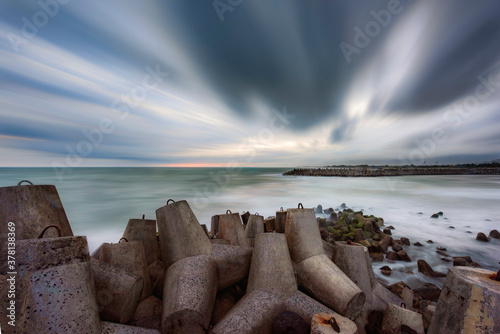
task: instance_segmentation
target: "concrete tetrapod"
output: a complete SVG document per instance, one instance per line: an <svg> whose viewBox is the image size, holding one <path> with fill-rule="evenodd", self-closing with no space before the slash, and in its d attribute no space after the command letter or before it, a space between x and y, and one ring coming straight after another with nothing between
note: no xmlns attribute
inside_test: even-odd
<svg viewBox="0 0 500 334"><path fill-rule="evenodd" d="M236 333L247 334L261 332L270 334L274 318L285 311L297 312L309 325L314 314L322 312L328 312L335 313L331 309L298 291L285 236L277 233L261 233L256 237L246 294L212 330L211 333ZM339 315L335 315L340 319L350 322L351 321Z"/></svg>
<svg viewBox="0 0 500 334"><path fill-rule="evenodd" d="M340 323L338 321L333 314L325 313L321 313L314 315L311 325L311 334L329 334L348 333L357 334L358 332L356 325L351 321ZM333 317L334 321L332 319Z"/></svg>
<svg viewBox="0 0 500 334"><path fill-rule="evenodd" d="M169 267L165 275L165 286L163 300L162 327L162 333L206 333L209 325L217 291L217 267L215 262L209 255L199 255L185 258L178 261Z"/></svg>
<svg viewBox="0 0 500 334"><path fill-rule="evenodd" d="M361 313L365 300L365 295L356 284L333 263L324 253L322 241L316 221L314 210L301 208L297 209L287 209L286 229L285 233L290 253L291 258L296 264L300 285L317 300L324 304L343 316L353 319Z"/></svg>
<svg viewBox="0 0 500 334"><path fill-rule="evenodd" d="M335 247L333 247L332 261L363 291L366 297L366 302L371 303L373 294L372 285L375 280L373 270L369 256L368 249L362 245L354 244L348 244L344 242L335 242Z"/></svg>
<svg viewBox="0 0 500 334"><path fill-rule="evenodd" d="M253 252L253 248L249 247L234 246L228 245L212 244L212 251L209 255L216 261L218 272L218 289L221 290L231 286L239 282L248 276Z"/></svg>
<svg viewBox="0 0 500 334"><path fill-rule="evenodd" d="M53 225L58 226L61 231L61 236L74 236L64 209L55 186L51 185L21 185L24 181L20 181L18 186L6 187L0 187L0 230L0 249L5 250L0 253L0 272L3 273L7 272L7 240L9 233L15 233L16 241L37 238L42 231L46 226ZM55 229L47 230L46 237L56 237L58 235Z"/></svg>
<svg viewBox="0 0 500 334"><path fill-rule="evenodd" d="M140 303L137 308L131 319L129 320L128 324L134 326L145 328L160 330L161 326L162 306L162 301L158 298L154 296L150 296L145 300Z"/></svg>
<svg viewBox="0 0 500 334"><path fill-rule="evenodd" d="M275 228L277 233L285 233L287 211L282 209L281 207L280 211L276 211L275 222Z"/></svg>
<svg viewBox="0 0 500 334"><path fill-rule="evenodd" d="M91 264L92 274L94 281L98 306L101 320L106 320L119 323L124 323L128 322L136 310L142 293L143 285L143 278L134 275L114 265L91 258Z"/></svg>
<svg viewBox="0 0 500 334"><path fill-rule="evenodd" d="M16 325L22 333L35 333L39 334L52 333L66 333L97 334L101 332L99 315L89 263L82 262L56 266L29 273L29 286L24 307L19 313L23 315L24 321Z"/></svg>
<svg viewBox="0 0 500 334"><path fill-rule="evenodd" d="M160 331L153 329L149 329L133 326L121 324L111 322L101 321L101 334L160 334Z"/></svg>
<svg viewBox="0 0 500 334"><path fill-rule="evenodd" d="M156 210L156 214L160 241L160 245L162 260L167 269L177 261L187 257L211 253L211 243L202 228L187 202L183 200L167 204L172 200L169 200L166 205Z"/></svg>
<svg viewBox="0 0 500 334"><path fill-rule="evenodd" d="M138 241L134 241L130 242L127 242L115 244L103 244L100 254L99 260L103 262L110 263L130 273L143 279L143 287L140 301L144 300L152 294L152 286L143 246L142 242Z"/></svg>
<svg viewBox="0 0 500 334"><path fill-rule="evenodd" d="M406 309L402 307L391 304L387 304L387 307L384 313L382 324L382 330L386 330L391 331L396 333L400 333L402 326L406 326L410 328L418 334L424 334L424 330L423 321L422 315L416 312Z"/></svg>
<svg viewBox="0 0 500 334"><path fill-rule="evenodd" d="M159 244L156 237L156 220L146 219L129 219L127 226L124 232L122 237L125 238L128 242L135 241L142 241L146 257L147 264L148 266L160 258Z"/></svg>
<svg viewBox="0 0 500 334"><path fill-rule="evenodd" d="M241 246L250 246L250 242L246 239L245 234L245 230L241 221L240 213L231 213L230 210L227 210L226 214L219 215L219 233L218 238L224 239L229 241L230 245Z"/></svg>
<svg viewBox="0 0 500 334"><path fill-rule="evenodd" d="M249 244L252 248L254 244L254 240L257 234L266 232L264 230L264 217L257 214L253 215L251 214L249 218L245 229L244 232Z"/></svg>
<svg viewBox="0 0 500 334"><path fill-rule="evenodd" d="M482 334L485 333L500 333L500 282L494 280L494 272L483 269L468 267L457 266L449 269L442 291L438 300L437 307L431 322L428 332L429 334L474 333Z"/></svg>

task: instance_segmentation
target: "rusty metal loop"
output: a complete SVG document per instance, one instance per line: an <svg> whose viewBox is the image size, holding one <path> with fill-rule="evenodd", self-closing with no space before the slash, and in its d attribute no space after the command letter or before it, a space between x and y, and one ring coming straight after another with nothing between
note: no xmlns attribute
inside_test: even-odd
<svg viewBox="0 0 500 334"><path fill-rule="evenodd" d="M226 214L232 214L232 211L228 209L227 211L226 209Z"/></svg>
<svg viewBox="0 0 500 334"><path fill-rule="evenodd" d="M280 207L280 211L283 211L283 207Z"/></svg>
<svg viewBox="0 0 500 334"><path fill-rule="evenodd" d="M254 214L258 216L260 214L257 212Z"/></svg>
<svg viewBox="0 0 500 334"><path fill-rule="evenodd" d="M118 242L119 244L122 240L126 240L124 241L128 242L128 239L124 237L123 237L121 238L120 238L119 242Z"/></svg>
<svg viewBox="0 0 500 334"><path fill-rule="evenodd" d="M401 308L402 307L406 309L407 308L405 303L403 301L401 304Z"/></svg>
<svg viewBox="0 0 500 334"><path fill-rule="evenodd" d="M299 203L298 206L299 209L304 209L303 204L301 203Z"/></svg>
<svg viewBox="0 0 500 334"><path fill-rule="evenodd" d="M27 180L20 180L22 181L18 182L17 186L21 186L23 182L29 183L29 185L33 185L33 183L31 181Z"/></svg>
<svg viewBox="0 0 500 334"><path fill-rule="evenodd" d="M169 203L171 200L174 204L176 202L172 199L168 199L170 200L167 200L166 205L169 205Z"/></svg>
<svg viewBox="0 0 500 334"><path fill-rule="evenodd" d="M42 232L39 234L38 239L43 238L44 234L46 231L48 229L52 227L57 229L58 233L58 237L60 237L62 236L62 232L59 226L55 225L48 225L48 226L44 228Z"/></svg>
<svg viewBox="0 0 500 334"><path fill-rule="evenodd" d="M143 214L142 217L143 221L145 218L145 214Z"/></svg>

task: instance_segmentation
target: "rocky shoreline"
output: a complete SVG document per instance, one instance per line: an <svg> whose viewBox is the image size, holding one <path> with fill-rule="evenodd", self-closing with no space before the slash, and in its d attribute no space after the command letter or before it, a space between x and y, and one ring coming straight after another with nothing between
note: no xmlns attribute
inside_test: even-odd
<svg viewBox="0 0 500 334"><path fill-rule="evenodd" d="M282 173L286 176L323 176L334 177L371 177L394 176L419 175L500 175L500 168L467 168L445 167L412 167L407 166L403 167L339 167L331 168L327 167L323 168L298 168Z"/></svg>
<svg viewBox="0 0 500 334"><path fill-rule="evenodd" d="M386 334L399 333L459 333L466 327L476 333L500 332L500 274L482 269L468 257L453 258L454 266L446 273L435 272L424 260L418 260L418 270L424 275L445 279L442 290L430 283L413 290L402 282L387 286L375 276L371 260L410 261L410 243L408 238L393 238L390 226L385 227L383 218L355 212L344 205L339 209L304 208L300 203L297 208L281 209L266 219L259 214L227 212L212 216L211 230L199 222L187 202L170 200L156 211L156 219L130 219L117 243L104 243L90 255L86 237L74 236L55 186L25 184L16 186L0 188L0 220L10 222L0 226L0 249L15 243L15 264L9 263L5 257L0 264L0 324L6 333L173 333L242 333L312 333ZM382 275L391 275L391 267L380 267ZM13 227L16 231L14 240L6 239ZM329 218L317 218L316 213L327 214ZM492 231L490 237L498 237L500 233Z"/></svg>

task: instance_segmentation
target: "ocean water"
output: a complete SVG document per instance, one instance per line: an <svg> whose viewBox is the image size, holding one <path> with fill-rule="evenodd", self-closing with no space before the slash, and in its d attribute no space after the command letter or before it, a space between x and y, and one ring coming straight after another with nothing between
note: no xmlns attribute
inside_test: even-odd
<svg viewBox="0 0 500 334"><path fill-rule="evenodd" d="M91 252L103 242L118 242L130 218L140 218L144 214L146 218L155 219L155 210L164 205L168 199L187 200L201 224L206 224L210 228L211 215L223 213L229 208L233 213L247 211L267 216L273 215L281 208L296 208L299 202L310 208L321 204L324 209L331 207L335 209L343 203L353 209L384 218L386 226L394 225L393 237L409 237L412 243L419 241L424 247L409 246L407 250L413 261L409 263L395 262L374 263L376 275L382 265L388 265L394 270L391 277L382 277L389 283L404 280L411 286L426 280L442 286L442 279L431 279L418 274L416 260L422 257L437 270L445 272L452 264L442 261L435 251L437 246L445 247L451 256L469 255L484 268L496 271L500 268L500 241L493 239L488 243L475 241L477 232L489 233L493 229L500 229L500 176L412 176L369 178L309 177L281 176L287 168L246 168L230 171L224 168L74 168L60 180L52 168L0 168L0 186L11 186L26 178L36 184L52 184L56 186L75 235L87 235ZM444 212L444 216L438 219L429 218L432 214L440 211ZM426 243L430 238L434 244ZM406 274L409 270L416 274Z"/></svg>

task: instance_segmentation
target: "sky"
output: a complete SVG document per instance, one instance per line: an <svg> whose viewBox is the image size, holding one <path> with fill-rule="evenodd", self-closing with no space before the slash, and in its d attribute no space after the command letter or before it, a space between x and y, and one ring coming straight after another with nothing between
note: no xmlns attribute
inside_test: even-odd
<svg viewBox="0 0 500 334"><path fill-rule="evenodd" d="M27 167L44 166L58 168L105 166L255 166L284 167L344 164L436 164L491 161L500 157L500 1L336 0L217 0L213 1L107 0L0 0L0 167Z"/></svg>

